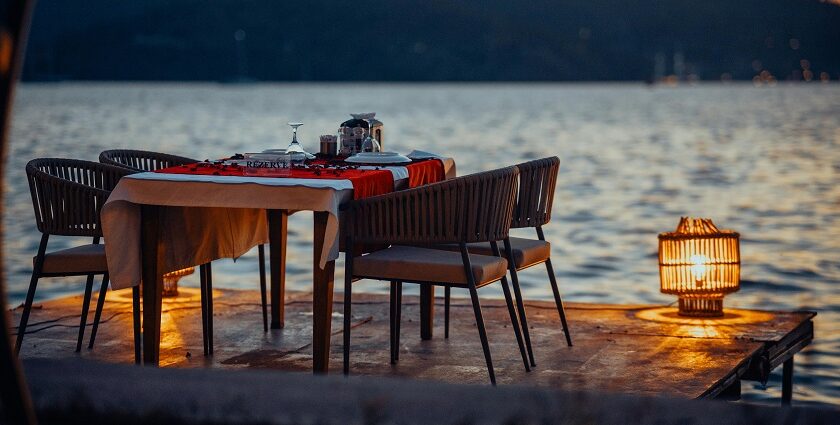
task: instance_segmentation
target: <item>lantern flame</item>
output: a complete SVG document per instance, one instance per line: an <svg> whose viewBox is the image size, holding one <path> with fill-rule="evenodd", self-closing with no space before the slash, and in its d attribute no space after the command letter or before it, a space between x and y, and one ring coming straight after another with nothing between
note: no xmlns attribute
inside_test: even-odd
<svg viewBox="0 0 840 425"><path fill-rule="evenodd" d="M691 271L694 278L698 287L703 286L703 281L708 270L709 258L704 255L699 254L695 254L690 256L691 266Z"/></svg>

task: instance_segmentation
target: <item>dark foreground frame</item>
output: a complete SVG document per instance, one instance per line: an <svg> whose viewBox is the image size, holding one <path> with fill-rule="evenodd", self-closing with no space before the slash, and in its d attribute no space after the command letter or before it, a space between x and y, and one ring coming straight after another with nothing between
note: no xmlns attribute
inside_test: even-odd
<svg viewBox="0 0 840 425"><path fill-rule="evenodd" d="M12 109L16 84L20 74L35 0L6 0L0 3L0 188L6 173L6 160ZM14 423L35 423L35 417L25 380L17 358L14 354L9 333L10 326L6 298L5 281L0 273L0 326L2 333L0 340L0 374L3 378L0 382L0 398L2 402L2 419ZM2 217L3 194L0 190L0 217ZM0 241L3 240L4 233L0 224ZM0 267L4 257L0 255Z"/></svg>
<svg viewBox="0 0 840 425"><path fill-rule="evenodd" d="M435 382L365 377L320 376L302 373L294 374L268 370L251 371L162 369L110 364L74 359L58 361L33 359L25 362L36 405L45 407L38 414L45 422L78 423L114 422L129 423L344 423L463 424L504 423L671 424L691 422L696 425L718 425L722 423L760 423L765 424L832 423L837 411L802 407L784 408L712 401L582 392L566 392L537 387L456 385Z"/></svg>

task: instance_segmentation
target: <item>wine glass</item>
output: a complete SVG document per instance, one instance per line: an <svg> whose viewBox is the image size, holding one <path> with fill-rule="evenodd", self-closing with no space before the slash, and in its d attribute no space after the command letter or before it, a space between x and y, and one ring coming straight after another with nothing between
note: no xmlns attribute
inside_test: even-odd
<svg viewBox="0 0 840 425"><path fill-rule="evenodd" d="M292 161L296 163L301 163L310 156L302 147L297 138L297 132L298 128L304 124L300 122L289 122L288 124L293 130L293 138L286 150L286 153L291 155Z"/></svg>
<svg viewBox="0 0 840 425"><path fill-rule="evenodd" d="M373 124L372 119L367 119L368 125L368 133L362 144L361 149L362 152L381 152L381 147L379 143L376 139L373 134Z"/></svg>

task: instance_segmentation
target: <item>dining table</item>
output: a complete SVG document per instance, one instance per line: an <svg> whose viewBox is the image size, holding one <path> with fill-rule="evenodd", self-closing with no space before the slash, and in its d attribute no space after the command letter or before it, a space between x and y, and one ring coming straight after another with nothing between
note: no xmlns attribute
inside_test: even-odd
<svg viewBox="0 0 840 425"><path fill-rule="evenodd" d="M271 329L284 328L286 244L289 215L301 211L313 211L313 266L312 281L313 325L312 340L313 372L327 373L329 364L335 261L339 256L340 206L349 201L453 178L456 173L455 161L449 158L416 151L409 155L412 163L396 165L331 166L324 162L312 162L296 168L293 173L252 175L222 161L208 161L129 175L120 179L101 210L101 220L112 290L140 286L142 299L142 363L149 365L159 365L160 353L163 275L169 272L206 263L223 258L238 258L257 245L269 243L271 319ZM427 285L421 289L421 338L432 338L434 287Z"/></svg>

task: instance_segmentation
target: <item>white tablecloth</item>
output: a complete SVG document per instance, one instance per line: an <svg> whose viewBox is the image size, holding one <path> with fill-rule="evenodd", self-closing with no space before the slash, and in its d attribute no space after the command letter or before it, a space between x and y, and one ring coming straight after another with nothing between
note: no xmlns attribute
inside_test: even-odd
<svg viewBox="0 0 840 425"><path fill-rule="evenodd" d="M242 177L152 173L148 172L126 176L119 182L104 206L101 214L107 261L112 288L120 289L139 285L141 278L141 204L171 207L162 209L161 238L161 267L167 272L201 264L220 258L237 258L255 246L268 242L266 209L322 211L329 213L320 263L321 268L338 257L338 206L352 198L352 183L347 180ZM408 177L406 167L385 167L393 173L396 186ZM443 160L447 179L455 176L455 162L448 158Z"/></svg>

